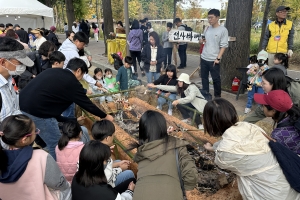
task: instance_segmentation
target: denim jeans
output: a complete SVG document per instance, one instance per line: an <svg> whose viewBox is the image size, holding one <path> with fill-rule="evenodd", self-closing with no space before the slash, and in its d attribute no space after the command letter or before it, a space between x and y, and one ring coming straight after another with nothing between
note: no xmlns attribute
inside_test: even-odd
<svg viewBox="0 0 300 200"><path fill-rule="evenodd" d="M112 96L102 96L98 98L96 99L98 99L100 103L105 102L106 99L108 102L112 102L113 100Z"/></svg>
<svg viewBox="0 0 300 200"><path fill-rule="evenodd" d="M209 71L210 73L213 81L214 91L214 96L217 97L221 97L221 87L220 68L220 64L215 64L214 66L214 61L207 61L203 59L201 59L201 73L202 85L202 89L209 93Z"/></svg>
<svg viewBox="0 0 300 200"><path fill-rule="evenodd" d="M117 175L115 183L115 187L116 186L127 180L131 178L135 178L134 173L133 174L132 170L126 170ZM120 160L115 160L114 163L122 161Z"/></svg>
<svg viewBox="0 0 300 200"><path fill-rule="evenodd" d="M186 67L187 53L186 55L187 44L183 44L185 45L179 45L178 52L180 58L181 64L180 62L180 67Z"/></svg>
<svg viewBox="0 0 300 200"><path fill-rule="evenodd" d="M36 126L40 131L39 136L46 144L47 146L47 150L48 150L50 155L56 160L55 148L61 136L60 130L59 129L57 120L54 118L41 118L34 116L22 111L22 113L26 115L32 119Z"/></svg>
<svg viewBox="0 0 300 200"><path fill-rule="evenodd" d="M256 85L252 85L252 90L250 91L248 91L248 98L246 106L246 108L251 108L252 106L252 104L254 96L255 93L264 94L264 92L262 88L263 87L260 87Z"/></svg>
<svg viewBox="0 0 300 200"><path fill-rule="evenodd" d="M153 81L157 80L160 76L160 73L152 72L146 72L147 82L149 83L153 83ZM154 77L154 80L153 79Z"/></svg>
<svg viewBox="0 0 300 200"><path fill-rule="evenodd" d="M73 103L61 114L65 117L70 117L75 118L75 103Z"/></svg>
<svg viewBox="0 0 300 200"><path fill-rule="evenodd" d="M167 101L165 98L161 97L159 97L157 101L159 107L162 108L162 107ZM173 99L171 100L175 100L176 98L176 94L173 94L171 93L168 98ZM171 109L173 108L172 101L168 101L169 110L173 110ZM163 92L160 94L164 96L166 94Z"/></svg>
<svg viewBox="0 0 300 200"><path fill-rule="evenodd" d="M89 132L88 134L88 129L86 127L82 126L81 127L82 131L82 135L80 141L81 141L85 144L90 141Z"/></svg>
<svg viewBox="0 0 300 200"><path fill-rule="evenodd" d="M193 118L191 116L195 115L193 114L195 113L186 108L181 105L183 105L189 107L193 109L197 109L190 103L186 103L188 104L177 104L177 108L180 112L182 115L183 119ZM200 124L202 124L200 119L200 115L197 113L195 118L195 122L197 126Z"/></svg>
<svg viewBox="0 0 300 200"><path fill-rule="evenodd" d="M165 57L164 62L164 68L165 68L169 65L171 64L172 60L172 49L174 48L164 48L164 53Z"/></svg>

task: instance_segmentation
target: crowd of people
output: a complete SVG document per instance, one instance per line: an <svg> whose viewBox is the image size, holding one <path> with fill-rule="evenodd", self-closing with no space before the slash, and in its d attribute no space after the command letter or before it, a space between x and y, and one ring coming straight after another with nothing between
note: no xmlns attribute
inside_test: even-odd
<svg viewBox="0 0 300 200"><path fill-rule="evenodd" d="M173 44L169 42L168 34L174 24L168 23L161 40L146 18L140 21L134 20L127 39L131 56L125 56L115 78L111 69L94 68L94 77L88 74L92 57L85 47L89 44L90 29L93 29L94 36L98 38L99 27L83 19L80 24L74 23L70 32L65 24L66 41L60 43L55 33L56 29L53 25L48 30L41 28L25 31L17 24L0 24L0 153L0 199L40 199L44 200L65 199L93 199L102 198L112 200L150 199L179 200L183 199L197 186L198 172L194 161L186 149L188 142L168 135L174 130L167 126L166 120L160 111L148 110L139 119L138 143L132 144L131 149L137 149L134 160L138 165L137 177L129 168L130 160L113 160L115 124L113 116L102 111L88 98L87 94L104 95L97 98L99 103L112 101L119 92L142 84L137 78L138 65L147 77L147 87L157 91L157 109L161 110L164 104L168 103L168 114L172 116L175 105L183 117L182 123L192 124L191 116L196 109L195 124L211 136L221 138L215 144L205 143L204 148L215 153L215 163L219 168L229 170L237 175L238 186L243 199L300 199L299 175L289 176L291 169L283 167L283 161L277 156L290 154L294 159L283 159L290 166L299 165L300 145L300 112L297 91L291 89L290 79L286 78L289 58L292 54L293 36L293 24L285 18L289 7L279 6L276 11L277 20L268 26L263 46L264 50L249 58L248 75L248 100L245 110L246 118L241 122L233 105L221 97L220 65L223 54L228 45L228 30L219 24L220 11L212 8L208 13L209 26L205 29L200 43L204 44L201 56L201 75L204 94L209 93L208 76L211 72L214 88L214 99L208 101L186 72L177 76L178 70L171 60ZM86 127L79 125L85 116L75 116L75 104L101 119L92 124L90 136ZM252 124L266 117L271 117L274 122L274 129L269 137L262 128ZM186 68L186 43L176 43L181 62L179 68ZM186 26L177 17L173 23L181 30L186 30ZM282 148L280 153L271 146L274 140ZM285 28L279 37L274 31L277 26ZM253 100L259 104L254 112L251 111ZM123 26L122 22L118 22L120 30ZM35 149L33 143L41 148Z"/></svg>

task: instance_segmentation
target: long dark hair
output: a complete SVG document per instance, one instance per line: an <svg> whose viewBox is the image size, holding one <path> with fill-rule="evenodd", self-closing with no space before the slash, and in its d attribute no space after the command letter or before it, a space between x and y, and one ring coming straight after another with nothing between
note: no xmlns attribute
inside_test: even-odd
<svg viewBox="0 0 300 200"><path fill-rule="evenodd" d="M0 136L5 144L13 146L22 138L33 131L33 122L28 116L21 114L17 115L12 115L5 118L1 124L0 129L1 133ZM0 175L7 170L8 158L3 150L1 144L0 146Z"/></svg>
<svg viewBox="0 0 300 200"><path fill-rule="evenodd" d="M160 45L160 40L158 34L154 31L149 33L149 37L152 36L153 37L155 41L155 45L158 46Z"/></svg>
<svg viewBox="0 0 300 200"><path fill-rule="evenodd" d="M93 140L91 141L90 141L83 147L79 156L79 167L78 171L74 177L78 184L82 185L86 187L87 187L103 183L107 183L107 180L104 171L104 166L105 168L104 161L110 159L111 152L109 146L105 145L98 141Z"/></svg>
<svg viewBox="0 0 300 200"><path fill-rule="evenodd" d="M77 121L68 121L63 124L62 133L62 135L58 142L58 146L59 150L63 150L68 144L70 140L71 139L75 138L79 138L80 134L82 130L81 127Z"/></svg>
<svg viewBox="0 0 300 200"><path fill-rule="evenodd" d="M282 70L281 70L277 68L272 68L263 72L262 77L267 80L271 85L272 83L272 90L282 90L287 91L287 83L286 78Z"/></svg>
<svg viewBox="0 0 300 200"><path fill-rule="evenodd" d="M238 122L238 116L236 110L232 104L228 101L222 98L214 98L216 99L207 102L204 108L203 114L203 118L204 132L206 132L210 135L216 137L222 136L225 131L232 126Z"/></svg>
<svg viewBox="0 0 300 200"><path fill-rule="evenodd" d="M172 64L170 64L170 65L166 67L166 72L173 72L173 76L172 79L177 79L177 73L176 66ZM167 77L167 74L166 75Z"/></svg>
<svg viewBox="0 0 300 200"><path fill-rule="evenodd" d="M277 53L274 55L274 59L277 59L282 62L280 63L287 68L289 67L288 59L288 55L286 54L281 53Z"/></svg>
<svg viewBox="0 0 300 200"><path fill-rule="evenodd" d="M138 20L134 19L136 20L133 20L131 28L131 30L136 29L140 29Z"/></svg>
<svg viewBox="0 0 300 200"><path fill-rule="evenodd" d="M193 83L188 84L184 82L183 81L183 86L181 87L178 86L178 83L176 87L177 87L177 94L181 94L180 95L190 86L188 85L194 84L195 86L195 83L191 82Z"/></svg>

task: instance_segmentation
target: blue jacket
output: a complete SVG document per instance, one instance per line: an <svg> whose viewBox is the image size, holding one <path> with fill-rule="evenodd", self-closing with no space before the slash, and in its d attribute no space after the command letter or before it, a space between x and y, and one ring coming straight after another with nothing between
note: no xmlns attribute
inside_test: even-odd
<svg viewBox="0 0 300 200"><path fill-rule="evenodd" d="M118 71L117 75L116 76L116 82L120 82L120 90L127 90L128 88L128 81L129 81L128 79L127 68L126 68L123 66L119 68ZM131 73L131 71L129 72ZM131 74L130 75L131 78Z"/></svg>

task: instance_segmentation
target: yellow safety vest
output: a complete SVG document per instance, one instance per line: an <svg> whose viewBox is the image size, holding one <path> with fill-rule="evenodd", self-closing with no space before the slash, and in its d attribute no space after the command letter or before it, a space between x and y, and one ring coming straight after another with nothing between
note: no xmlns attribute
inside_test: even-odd
<svg viewBox="0 0 300 200"><path fill-rule="evenodd" d="M286 20L286 23L282 23L282 24L280 27L279 24L275 23L275 21L269 24L270 37L268 43L267 49L266 49L268 53L287 53L288 49L288 43L287 45L288 37L289 33L292 28L292 21Z"/></svg>

